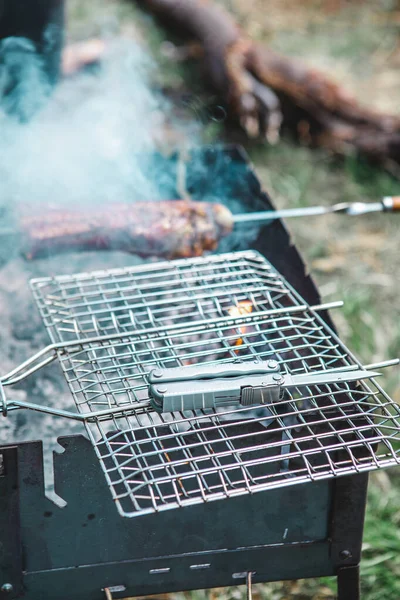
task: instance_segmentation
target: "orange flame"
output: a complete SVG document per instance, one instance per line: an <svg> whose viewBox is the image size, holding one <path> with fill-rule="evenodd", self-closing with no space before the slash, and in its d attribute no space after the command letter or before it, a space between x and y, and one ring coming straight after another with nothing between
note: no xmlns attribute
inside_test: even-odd
<svg viewBox="0 0 400 600"><path fill-rule="evenodd" d="M251 314L253 310L253 306L252 301L246 300L245 301L241 301L236 305L229 308L228 311L229 315L234 318L242 316L247 314ZM240 336L236 341L233 346L241 346L244 340ZM240 334L245 335L248 327L244 326L239 328Z"/></svg>

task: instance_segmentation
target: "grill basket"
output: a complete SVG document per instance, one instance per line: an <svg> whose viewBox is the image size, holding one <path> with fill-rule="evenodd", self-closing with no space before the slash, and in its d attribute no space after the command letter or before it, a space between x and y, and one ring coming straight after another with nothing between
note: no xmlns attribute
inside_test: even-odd
<svg viewBox="0 0 400 600"><path fill-rule="evenodd" d="M231 363L236 360L272 359L278 361L282 373L299 374L361 366L317 313L321 307L309 307L263 256L251 250L196 259L156 263L139 267L33 280L30 285L53 344L3 378L2 385L10 385L58 357L79 413L58 412L83 421L120 514L129 517L311 481L367 471L399 463L400 416L398 407L374 380L306 386L285 391L279 401L258 407L231 407L160 414L149 405L148 374L155 368L183 367L196 364ZM3 394L3 411L26 407L57 414L57 410L20 403L7 403Z"/></svg>

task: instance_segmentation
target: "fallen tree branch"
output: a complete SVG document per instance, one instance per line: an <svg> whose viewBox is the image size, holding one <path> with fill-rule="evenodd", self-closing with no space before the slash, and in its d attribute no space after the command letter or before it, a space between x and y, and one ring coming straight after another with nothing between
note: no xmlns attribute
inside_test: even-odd
<svg viewBox="0 0 400 600"><path fill-rule="evenodd" d="M307 67L296 60L282 56L248 38L227 12L207 0L141 0L137 4L159 17L167 27L172 27L189 40L193 38L203 47L204 70L209 81L226 104L231 116L235 117L250 136L266 136L269 141L275 141L278 137L281 123L295 132L302 141L328 148L336 153L344 154L356 151L376 160L400 163L400 118L371 110L362 106L342 88L318 70Z"/></svg>
<svg viewBox="0 0 400 600"><path fill-rule="evenodd" d="M250 136L265 134L271 143L277 139L282 117L279 100L275 92L266 84L256 79L246 67L247 53L249 49L249 42L242 36L241 32L231 17L218 7L206 3L188 0L146 0L138 5L150 10L163 18L167 24L171 24L186 36L194 38L200 42L204 52L203 56L206 74L215 90L222 96L231 114L237 115L242 125Z"/></svg>

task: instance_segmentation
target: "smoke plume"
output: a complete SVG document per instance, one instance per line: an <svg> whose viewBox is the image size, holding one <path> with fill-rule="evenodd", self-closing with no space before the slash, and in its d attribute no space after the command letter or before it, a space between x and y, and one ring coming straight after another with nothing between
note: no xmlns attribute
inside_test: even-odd
<svg viewBox="0 0 400 600"><path fill-rule="evenodd" d="M15 207L28 204L44 208L50 205L62 206L98 204L157 198L156 187L147 169L143 152L154 150L157 121L162 112L166 112L165 101L152 90L149 81L152 68L151 62L138 45L132 41L122 41L114 45L106 57L100 70L94 74L84 74L61 83L49 100L49 84L42 74L41 59L34 53L29 41L17 37L6 40L1 49L4 58L0 70L0 89L5 93L0 118L0 195L2 204ZM19 82L12 88L12 81ZM17 116L10 117L10 112Z"/></svg>

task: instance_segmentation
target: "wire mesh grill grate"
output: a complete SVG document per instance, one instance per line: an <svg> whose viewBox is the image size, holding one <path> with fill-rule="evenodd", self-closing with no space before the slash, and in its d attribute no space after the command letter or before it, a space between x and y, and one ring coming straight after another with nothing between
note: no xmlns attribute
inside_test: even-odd
<svg viewBox="0 0 400 600"><path fill-rule="evenodd" d="M152 369L224 361L274 358L283 372L298 374L356 364L356 360L316 313L298 295L262 256L255 252L243 252L198 259L149 264L139 267L32 281L33 292L53 343L79 340L79 344L59 351L60 363L80 413L110 410L109 414L86 422L87 431L100 461L120 513L124 516L132 516L289 485L389 466L400 462L400 409L375 382L329 384L286 390L280 402L257 408L228 408L161 415L142 402L148 400L147 376ZM239 325L232 319L241 315L245 316Z"/></svg>

